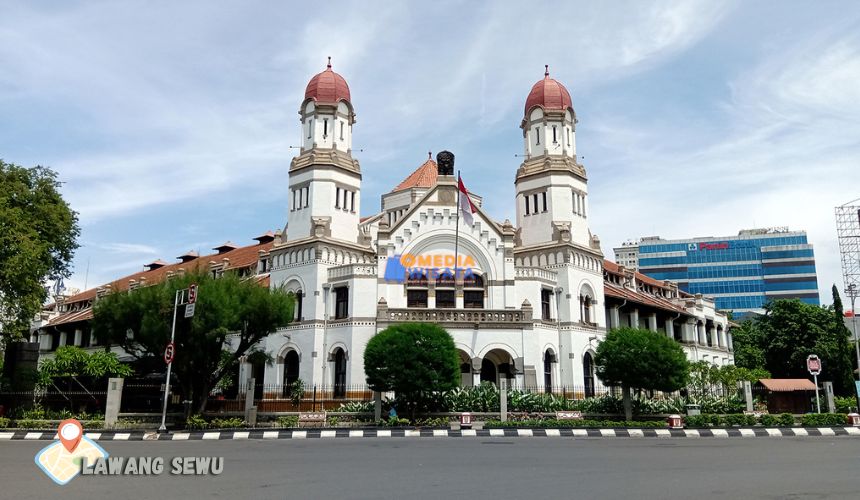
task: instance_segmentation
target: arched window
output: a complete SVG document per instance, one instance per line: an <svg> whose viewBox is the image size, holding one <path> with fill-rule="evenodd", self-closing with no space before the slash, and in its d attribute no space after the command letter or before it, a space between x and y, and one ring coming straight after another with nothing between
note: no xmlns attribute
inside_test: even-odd
<svg viewBox="0 0 860 500"><path fill-rule="evenodd" d="M428 305L428 281L426 273L422 270L415 269L411 272L407 278L406 282L407 292L407 307L426 308Z"/></svg>
<svg viewBox="0 0 860 500"><path fill-rule="evenodd" d="M473 273L469 273L463 278L464 298L464 308L471 308L480 309L484 308L485 283L482 277Z"/></svg>
<svg viewBox="0 0 860 500"><path fill-rule="evenodd" d="M294 350L290 350L285 354L283 361L283 397L290 397L292 394L292 384L296 382L299 378L299 354Z"/></svg>
<svg viewBox="0 0 860 500"><path fill-rule="evenodd" d="M594 369L592 355L588 352L586 352L583 358L584 389L585 397L595 397L595 390Z"/></svg>
<svg viewBox="0 0 860 500"><path fill-rule="evenodd" d="M544 385L546 393L552 393L552 365L555 361L555 356L550 349L546 349L543 362L544 374Z"/></svg>
<svg viewBox="0 0 860 500"><path fill-rule="evenodd" d="M583 322L588 324L592 324L592 300L590 296L586 294L587 295L580 295L580 301L581 317Z"/></svg>
<svg viewBox="0 0 860 500"><path fill-rule="evenodd" d="M334 379L334 388L333 393L334 397L344 397L346 393L346 352L341 348L337 348L333 354L334 370L333 369Z"/></svg>

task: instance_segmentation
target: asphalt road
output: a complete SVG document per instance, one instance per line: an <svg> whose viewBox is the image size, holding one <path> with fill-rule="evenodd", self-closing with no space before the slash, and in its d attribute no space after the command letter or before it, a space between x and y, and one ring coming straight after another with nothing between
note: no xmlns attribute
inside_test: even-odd
<svg viewBox="0 0 860 500"><path fill-rule="evenodd" d="M860 498L860 438L651 439L490 438L285 440L157 442L101 442L112 456L162 456L168 464L176 456L223 456L225 461L222 475L204 477L170 476L167 466L162 475L143 477L79 476L65 486L54 485L34 464L33 457L47 442L8 441L0 443L0 499L182 499L205 498L255 499L259 498L416 499L464 498L469 499L569 498L584 499L691 499Z"/></svg>

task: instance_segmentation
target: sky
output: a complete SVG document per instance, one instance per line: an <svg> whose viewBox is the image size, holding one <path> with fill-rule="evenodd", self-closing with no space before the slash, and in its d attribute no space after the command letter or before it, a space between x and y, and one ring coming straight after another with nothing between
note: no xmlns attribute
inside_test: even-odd
<svg viewBox="0 0 860 500"><path fill-rule="evenodd" d="M523 150L520 123L527 94L549 63L551 75L570 89L577 115L577 149L589 177L590 230L600 237L606 257L623 241L654 235L670 238L733 235L744 228L782 226L807 231L815 249L822 303L831 303L830 285L842 283L833 208L860 197L860 3L799 1L463 2L170 2L166 1L8 2L0 3L0 159L25 166L46 165L59 172L65 197L79 214L82 231L68 287L92 287L136 271L157 258L169 261L191 249L204 253L227 240L242 244L288 223L288 167L300 141L299 108L307 82L332 57L333 69L348 80L357 117L352 147L363 171L361 215L377 213L380 197L425 161L428 151L452 150L469 190L484 197L484 206L497 220L514 219L514 176Z"/></svg>

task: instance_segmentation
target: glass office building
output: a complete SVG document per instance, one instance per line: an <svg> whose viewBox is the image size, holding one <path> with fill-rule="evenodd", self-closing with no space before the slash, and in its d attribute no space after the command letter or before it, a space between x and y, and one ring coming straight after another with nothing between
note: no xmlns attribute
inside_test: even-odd
<svg viewBox="0 0 860 500"><path fill-rule="evenodd" d="M659 280L670 280L678 283L680 289L692 294L701 294L714 297L718 309L733 311L736 318L752 313L764 313L763 307L770 300L785 298L796 298L811 304L820 304L813 249L804 231L789 231L785 228L742 230L737 236L696 238L680 240L665 240L658 237L642 238L638 244L638 267L640 272Z"/></svg>

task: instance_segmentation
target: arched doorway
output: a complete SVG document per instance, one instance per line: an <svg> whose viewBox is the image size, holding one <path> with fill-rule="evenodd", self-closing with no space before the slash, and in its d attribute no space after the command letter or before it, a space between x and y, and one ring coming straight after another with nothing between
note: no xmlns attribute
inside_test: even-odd
<svg viewBox="0 0 860 500"><path fill-rule="evenodd" d="M514 365L512 356L507 352L501 349L493 349L483 356L482 360L481 377L481 382L491 382L498 387L502 378L508 380L508 387L511 387L510 383L514 373Z"/></svg>
<svg viewBox="0 0 860 500"><path fill-rule="evenodd" d="M595 396L595 384L593 358L590 352L586 352L583 358L584 389L586 399Z"/></svg>
<svg viewBox="0 0 860 500"><path fill-rule="evenodd" d="M481 383L488 382L497 384L497 371L496 366L493 362L486 358L482 359L481 378Z"/></svg>
<svg viewBox="0 0 860 500"><path fill-rule="evenodd" d="M285 354L283 361L283 397L290 397L292 394L292 384L296 382L299 378L299 356L297 352L291 349Z"/></svg>
<svg viewBox="0 0 860 500"><path fill-rule="evenodd" d="M545 393L552 393L553 387L553 383L552 367L556 360L554 354L551 349L546 349L543 360L544 386Z"/></svg>
<svg viewBox="0 0 860 500"><path fill-rule="evenodd" d="M473 387L473 381L472 366L471 359L467 353L461 350L458 350L459 355L461 378L461 387Z"/></svg>
<svg viewBox="0 0 860 500"><path fill-rule="evenodd" d="M346 393L346 353L342 348L338 348L333 352L334 372L334 397L344 397Z"/></svg>

